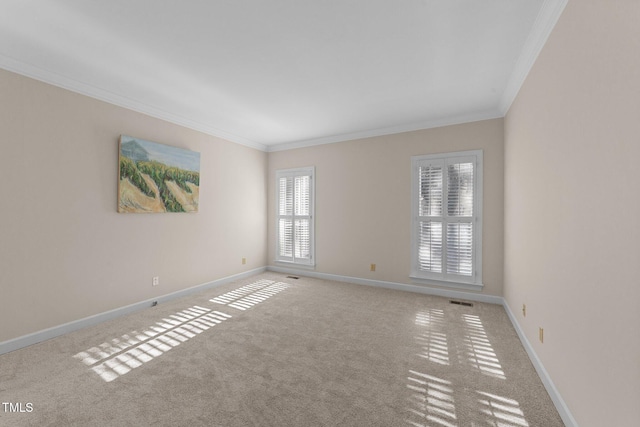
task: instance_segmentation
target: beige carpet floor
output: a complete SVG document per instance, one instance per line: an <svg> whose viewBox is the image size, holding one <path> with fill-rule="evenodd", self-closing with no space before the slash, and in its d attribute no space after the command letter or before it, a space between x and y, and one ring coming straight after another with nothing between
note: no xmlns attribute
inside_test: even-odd
<svg viewBox="0 0 640 427"><path fill-rule="evenodd" d="M280 274L266 273L148 309L0 356L0 401L14 404L21 403L23 412L0 411L0 426L307 426L552 427L564 426L523 348L502 306L476 303L471 307L451 304L449 299L301 277L297 281Z"/></svg>

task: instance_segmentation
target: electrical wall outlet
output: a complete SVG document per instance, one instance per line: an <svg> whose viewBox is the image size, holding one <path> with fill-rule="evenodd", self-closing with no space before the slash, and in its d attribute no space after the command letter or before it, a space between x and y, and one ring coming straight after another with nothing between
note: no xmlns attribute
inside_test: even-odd
<svg viewBox="0 0 640 427"><path fill-rule="evenodd" d="M247 260L244 256L242 259L242 265L245 265L247 262Z"/></svg>
<svg viewBox="0 0 640 427"><path fill-rule="evenodd" d="M153 277L152 282L152 286L158 286L159 284L159 277L157 276L155 277Z"/></svg>
<svg viewBox="0 0 640 427"><path fill-rule="evenodd" d="M526 304L523 304L522 307L522 311L523 317L526 317Z"/></svg>
<svg viewBox="0 0 640 427"><path fill-rule="evenodd" d="M372 263L370 266L370 271L376 271L376 264Z"/></svg>

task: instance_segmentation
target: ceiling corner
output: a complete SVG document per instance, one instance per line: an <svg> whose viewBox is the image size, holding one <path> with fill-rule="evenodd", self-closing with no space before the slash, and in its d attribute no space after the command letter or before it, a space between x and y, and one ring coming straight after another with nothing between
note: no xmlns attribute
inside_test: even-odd
<svg viewBox="0 0 640 427"><path fill-rule="evenodd" d="M520 55L515 65L499 104L499 109L505 117L524 82L567 4L569 0L545 0L540 9L530 33L526 40Z"/></svg>

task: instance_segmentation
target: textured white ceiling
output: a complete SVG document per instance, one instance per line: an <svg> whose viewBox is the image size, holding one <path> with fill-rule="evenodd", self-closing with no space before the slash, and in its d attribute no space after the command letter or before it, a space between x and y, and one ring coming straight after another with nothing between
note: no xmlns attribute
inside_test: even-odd
<svg viewBox="0 0 640 427"><path fill-rule="evenodd" d="M240 143L269 150L336 141L503 116L567 0L261 0L55 0L0 0L0 67L32 77Z"/></svg>

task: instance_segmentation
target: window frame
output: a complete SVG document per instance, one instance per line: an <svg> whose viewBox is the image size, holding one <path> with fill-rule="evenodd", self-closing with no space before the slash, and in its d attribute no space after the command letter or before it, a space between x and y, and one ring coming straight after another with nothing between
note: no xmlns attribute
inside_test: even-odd
<svg viewBox="0 0 640 427"><path fill-rule="evenodd" d="M483 150L471 150L467 151L411 156L411 177L412 181L411 194L411 265L410 278L419 283L436 285L455 288L478 290L483 289L482 276L482 234L483 222L482 217L483 205ZM453 219L449 220L446 212L447 206L448 179L447 166L451 164L470 161L474 163L473 212L470 221L473 225L472 264L473 275L469 276L454 274L446 272L446 236L447 224L459 222L470 222ZM419 231L421 220L419 214L420 182L419 167L428 163L439 164L443 165L442 230L442 273L423 270L419 269Z"/></svg>
<svg viewBox="0 0 640 427"><path fill-rule="evenodd" d="M311 268L315 267L315 166L276 170L275 183L275 231L276 243L275 262L293 266ZM295 257L295 235L293 239L292 257L284 257L280 255L280 218L291 218L294 224L296 218L309 218L309 259ZM293 202L291 215L280 215L280 187L279 182L281 178L292 177L295 183L295 177L310 176L309 195L309 215L295 215L295 202L296 198L295 191L295 184L293 190Z"/></svg>

